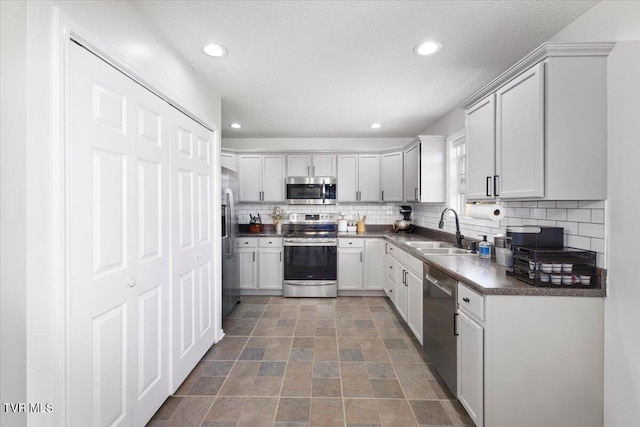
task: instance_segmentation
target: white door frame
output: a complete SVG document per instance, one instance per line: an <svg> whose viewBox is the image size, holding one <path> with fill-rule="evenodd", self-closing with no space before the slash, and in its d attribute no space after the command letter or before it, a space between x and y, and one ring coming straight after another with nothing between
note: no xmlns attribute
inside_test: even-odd
<svg viewBox="0 0 640 427"><path fill-rule="evenodd" d="M54 367L50 380L55 419L51 425L66 426L70 421L70 407L69 388L70 384L69 347L70 308L69 303L70 280L69 275L70 267L69 246L71 229L70 224L70 170L69 166L70 130L70 45L76 41L105 61L173 106L201 124L212 132L214 146L212 152L213 182L212 197L213 207L212 214L214 289L215 294L221 293L221 274L220 223L214 219L220 217L220 125L202 119L192 113L166 94L171 92L165 88L152 85L142 76L136 73L137 66L93 33L55 6L54 10L53 61L52 113L53 133L51 189L54 209L50 216L53 244L58 250L51 254L53 269L50 291L55 298L51 302L50 332L53 338L54 346L53 362L48 363ZM223 335L221 320L221 300L219 298L214 310L214 328L216 332L216 343ZM31 332L27 329L27 340L38 339L37 331ZM51 360L52 354L32 355L41 360Z"/></svg>

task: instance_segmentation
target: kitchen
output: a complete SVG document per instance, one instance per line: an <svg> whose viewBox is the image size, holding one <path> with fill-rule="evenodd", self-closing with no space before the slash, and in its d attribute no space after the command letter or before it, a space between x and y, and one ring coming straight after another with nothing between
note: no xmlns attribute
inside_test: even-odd
<svg viewBox="0 0 640 427"><path fill-rule="evenodd" d="M65 228L60 225L65 204L58 201L63 182L58 172L64 157L57 157L59 138L58 80L37 78L43 74L58 76L57 48L49 49L54 27L72 28L72 33L100 50L117 63L133 64L134 74L167 95L206 124L225 125L224 134L214 133L214 147L221 145L238 155L244 150L269 155L291 151L292 145L304 145L304 154L322 151L343 154L383 154L406 147L412 138L395 141L380 137L367 144L368 138L302 138L289 142L265 133L264 138L226 138L230 131L220 117L220 105L209 101L220 98L200 77L158 37L146 19L129 3L86 6L65 2L3 3L3 67L2 190L3 204L3 243L24 250L8 252L3 246L3 340L3 402L55 402L58 426L71 411L61 396L65 375L55 368L64 365L64 348L58 345L64 325L57 314L63 302L53 304L62 293L64 251L60 250ZM634 115L633 91L637 91L637 52L637 5L632 2L601 2L549 40L553 42L618 42L607 58L607 153L606 197L591 203L588 198L506 202L508 223L513 219L578 223L577 229L565 226L567 244L596 251L599 267L607 269L607 296L604 300L604 360L600 375L604 375L603 425L634 425L639 415L633 410L639 394L630 379L637 378L638 343L631 325L638 324L633 304L638 298L627 263L634 251L634 212L637 202L629 198L635 184L632 160L636 147L632 142L637 131L626 126ZM390 224L399 218L399 202L379 202L341 204L335 209L307 210L280 204L286 212L320 214L330 213L367 214L367 229ZM414 135L452 135L464 129L464 111L450 106L452 112L416 131ZM441 210L450 203L436 205L412 203L414 225L436 230ZM482 234L493 236L505 230L501 227L461 218L462 234L476 240ZM264 220L276 203L243 202L240 213L246 217L260 213ZM29 425L53 425L50 414L28 414ZM471 90L457 94L456 105L489 82L491 78L476 82ZM25 424L27 414L2 414L3 418L16 415L16 425ZM5 108L6 92L17 102L10 110ZM217 150L211 150L213 167L221 166ZM502 72L533 49L534 45L495 74ZM217 184L211 184L212 200L220 200ZM211 229L213 236L219 236L220 226L215 220ZM453 233L453 221L447 218L445 231ZM220 259L223 253L214 247L211 259ZM541 44L563 27L562 25L535 45ZM7 216L4 206L12 206L14 215ZM5 25L5 16L14 17L14 23ZM5 144L9 140L24 141L24 144ZM52 102L40 102L38 92ZM144 46L155 54L145 57ZM130 44L133 36L141 45ZM46 219L38 212L52 213ZM40 355L57 355L53 360ZM443 42L443 55L449 46ZM59 5L62 15L53 9Z"/></svg>

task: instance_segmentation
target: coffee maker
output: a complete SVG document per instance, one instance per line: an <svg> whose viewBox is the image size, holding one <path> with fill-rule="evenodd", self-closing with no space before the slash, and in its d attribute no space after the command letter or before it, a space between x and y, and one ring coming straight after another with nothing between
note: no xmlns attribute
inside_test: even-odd
<svg viewBox="0 0 640 427"><path fill-rule="evenodd" d="M398 220L393 224L393 228L396 233L400 231L408 232L412 232L414 228L411 222L412 207L407 205L401 205L400 208L400 213L403 217L403 220Z"/></svg>

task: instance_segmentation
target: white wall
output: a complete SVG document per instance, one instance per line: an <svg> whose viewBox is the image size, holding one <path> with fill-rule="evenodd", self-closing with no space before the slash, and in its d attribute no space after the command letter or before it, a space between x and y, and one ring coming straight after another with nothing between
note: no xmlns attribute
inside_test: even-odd
<svg viewBox="0 0 640 427"><path fill-rule="evenodd" d="M421 135L451 135L465 129L465 115L463 110L457 108L450 111L422 132Z"/></svg>
<svg viewBox="0 0 640 427"><path fill-rule="evenodd" d="M640 324L640 289L636 265L639 253L637 243L640 239L638 219L640 184L636 167L640 158L640 63L640 1L602 1L552 38L551 41L565 42L582 41L618 41L608 60L608 200L606 226L608 281L608 295L605 301L604 427L640 426L640 334L637 329Z"/></svg>
<svg viewBox="0 0 640 427"><path fill-rule="evenodd" d="M287 151L322 150L329 151L364 151L368 150L379 151L391 148L401 147L407 144L412 138L222 138L222 147L238 150Z"/></svg>
<svg viewBox="0 0 640 427"><path fill-rule="evenodd" d="M2 87L2 193L2 284L2 402L54 403L53 413L19 415L14 419L0 411L0 424L16 426L65 425L58 418L64 416L64 408L57 405L63 392L57 380L59 361L64 359L55 326L62 313L57 310L62 297L60 217L58 207L60 196L60 158L56 155L60 132L57 113L56 95L60 80L56 66L58 37L55 16L56 7L100 41L96 44L112 52L140 77L198 118L213 128L219 127L221 103L219 93L203 81L163 40L130 3L122 1L83 2L51 1L8 2L2 1L2 72L0 76ZM11 251L5 252L4 244L11 244ZM11 215L5 216L5 207L11 209ZM9 172L11 181L5 181ZM25 353L28 364L25 369Z"/></svg>
<svg viewBox="0 0 640 427"><path fill-rule="evenodd" d="M24 24L26 17L26 2L0 2L0 77L0 104L1 125L0 134L0 193L2 197L0 205L0 345L0 402L26 402L26 220L25 170L26 152L24 138L26 115L26 101L24 96L26 85L26 34ZM23 414L1 413L0 425L26 426L26 418Z"/></svg>

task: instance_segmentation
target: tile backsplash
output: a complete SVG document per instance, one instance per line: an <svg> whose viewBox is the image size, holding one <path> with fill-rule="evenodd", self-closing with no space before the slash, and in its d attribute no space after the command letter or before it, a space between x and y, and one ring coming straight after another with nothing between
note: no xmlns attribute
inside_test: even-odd
<svg viewBox="0 0 640 427"><path fill-rule="evenodd" d="M605 268L605 244L604 237L605 201L551 201L507 202L500 202L506 209L505 218L498 222L474 219L461 215L459 219L462 234L470 238L481 240L481 235L486 234L491 244L495 235L505 233L507 225L535 225L564 227L565 245L597 252L598 267ZM333 206L279 205L288 213L338 213L345 212L349 219L355 218L355 214L367 215L367 223L377 225L391 224L402 217L399 213L399 206L403 203L387 204L368 204L345 203ZM440 214L446 205L413 204L413 224L437 230ZM269 215L274 205L260 204L238 203L237 208L240 223L244 224L249 222L249 214L260 214L266 224L272 222ZM444 231L455 233L455 225L453 214L447 212Z"/></svg>

